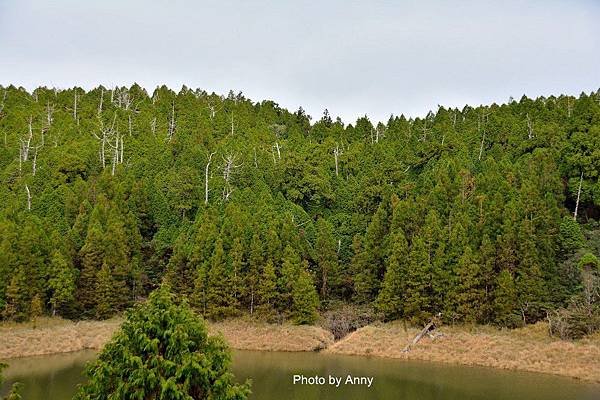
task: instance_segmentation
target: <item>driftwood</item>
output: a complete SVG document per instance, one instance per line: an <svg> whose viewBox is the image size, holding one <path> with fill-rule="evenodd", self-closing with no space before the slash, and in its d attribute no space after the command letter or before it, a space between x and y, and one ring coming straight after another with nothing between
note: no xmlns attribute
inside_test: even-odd
<svg viewBox="0 0 600 400"><path fill-rule="evenodd" d="M417 344L425 334L427 334L434 329L436 324L434 319L432 319L413 339L412 341L408 343L402 351L403 352L409 352L413 346Z"/></svg>

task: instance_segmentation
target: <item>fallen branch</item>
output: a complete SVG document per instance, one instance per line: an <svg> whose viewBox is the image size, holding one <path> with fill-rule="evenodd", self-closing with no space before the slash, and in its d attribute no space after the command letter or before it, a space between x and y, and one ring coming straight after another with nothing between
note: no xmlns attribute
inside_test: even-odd
<svg viewBox="0 0 600 400"><path fill-rule="evenodd" d="M409 352L413 346L417 344L425 334L429 333L431 330L435 329L435 322L433 318L413 339L412 341L408 343L402 351L404 353Z"/></svg>

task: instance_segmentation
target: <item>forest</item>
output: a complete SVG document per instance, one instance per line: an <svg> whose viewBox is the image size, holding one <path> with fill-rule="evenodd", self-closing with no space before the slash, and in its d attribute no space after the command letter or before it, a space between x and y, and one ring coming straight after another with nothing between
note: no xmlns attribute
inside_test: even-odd
<svg viewBox="0 0 600 400"><path fill-rule="evenodd" d="M402 319L418 324L437 316L446 323L475 323L514 327L549 318L564 336L577 337L600 328L600 181L600 90L575 96L510 99L504 104L440 108L416 119L393 114L386 123L373 123L365 116L348 125L326 111L314 121L302 108L292 113L272 101L255 102L234 91L225 96L184 87L178 93L162 85L151 94L136 84L130 87L71 89L0 87L0 319L21 321L41 315L57 315L72 319L105 319L130 307L165 282L204 317L215 320L248 314L270 322L315 323L321 314L346 305L371 308L382 321Z"/></svg>

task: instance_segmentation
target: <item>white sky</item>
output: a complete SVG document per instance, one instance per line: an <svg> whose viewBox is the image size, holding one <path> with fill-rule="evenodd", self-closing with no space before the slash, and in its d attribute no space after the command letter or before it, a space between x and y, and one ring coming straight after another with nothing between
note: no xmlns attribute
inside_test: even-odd
<svg viewBox="0 0 600 400"><path fill-rule="evenodd" d="M182 84L224 94L232 89L254 100L271 99L294 112L301 105L315 118L320 118L324 107L348 123L365 114L375 120L386 120L390 114L423 115L438 105L455 106L506 101L511 97L587 92L600 88L600 1L589 0L417 1L285 0L273 1L165 1L66 0L60 1L0 0L0 84L21 85L29 89L42 85L65 88L75 85L90 88L99 85L129 85L135 81L151 91L156 85L165 84L178 91Z"/></svg>

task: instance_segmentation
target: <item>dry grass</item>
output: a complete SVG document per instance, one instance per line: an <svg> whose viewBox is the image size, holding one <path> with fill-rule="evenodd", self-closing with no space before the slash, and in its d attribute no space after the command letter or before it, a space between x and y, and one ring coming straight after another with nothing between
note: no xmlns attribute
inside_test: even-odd
<svg viewBox="0 0 600 400"><path fill-rule="evenodd" d="M540 323L516 330L503 330L488 326L441 327L444 336L433 339L425 337L408 353L402 353L402 349L419 331L415 328L404 328L403 323L376 324L364 327L335 343L330 332L315 326L275 325L242 318L216 323L209 323L210 334L221 333L234 349L273 351L312 351L324 349L328 353L374 356L476 365L515 370L549 373L577 378L588 381L600 382L600 333L575 342L564 341L549 337L547 324ZM11 323L0 324L0 359L70 352L88 349L100 349L111 337L118 328L122 320L117 318L105 321L89 321L75 322L54 318L38 319L35 329L32 323L15 324Z"/></svg>
<svg viewBox="0 0 600 400"><path fill-rule="evenodd" d="M35 325L31 322L19 324L11 323L3 323L0 327L0 359L62 353L90 349L99 349L110 339L121 323L119 318L103 321L86 321L74 322L57 318L44 318L38 320Z"/></svg>
<svg viewBox="0 0 600 400"><path fill-rule="evenodd" d="M324 350L329 353L376 356L486 366L505 369L547 373L572 377L588 381L600 382L600 336L590 337L577 342L562 341L549 336L547 324L541 323L515 330L502 330L487 326L444 327L439 330L445 335L434 339L425 336L408 354L401 352L405 346L419 331L414 328L404 329L403 325L399 323L366 326Z"/></svg>
<svg viewBox="0 0 600 400"><path fill-rule="evenodd" d="M32 322L18 324L14 323L0 323L0 359L4 359L71 352L88 349L100 349L110 339L123 320L118 318L104 321L88 321L74 322L57 318L45 318L37 320L35 329ZM325 330L316 326L272 325L245 319L238 319L217 323L209 323L209 332L214 335L220 332L234 349L280 351L313 351L322 349L333 343L333 335Z"/></svg>
<svg viewBox="0 0 600 400"><path fill-rule="evenodd" d="M242 318L223 322L215 323L209 325L209 331L211 334L222 333L225 338L234 349L247 350L280 351L315 351L323 349L327 347L333 343L333 334L319 327L313 326L300 326L288 324L268 324L254 321Z"/></svg>

